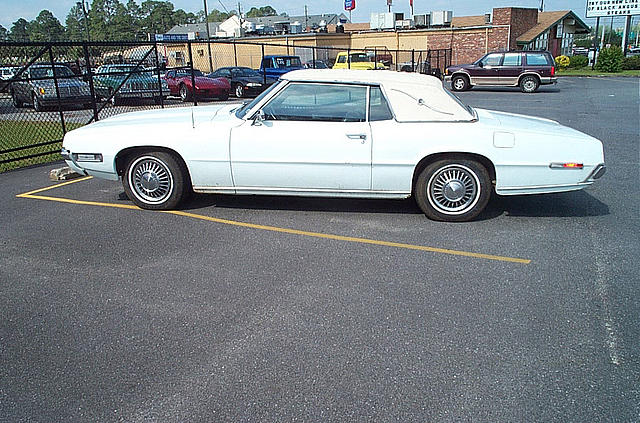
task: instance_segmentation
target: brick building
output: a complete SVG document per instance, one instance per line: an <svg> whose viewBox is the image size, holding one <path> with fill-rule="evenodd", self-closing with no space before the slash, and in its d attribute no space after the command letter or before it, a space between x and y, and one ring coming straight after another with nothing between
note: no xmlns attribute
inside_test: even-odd
<svg viewBox="0 0 640 423"><path fill-rule="evenodd" d="M450 27L398 30L370 30L366 24L344 24L344 33L336 33L331 27L328 33L309 33L256 37L245 37L241 40L269 44L287 45L281 49L269 48L266 54L298 54L306 61L310 59L311 51L301 47L329 47L342 50L379 48L378 49L415 51L451 49L451 63L456 64L473 62L490 51L529 50L549 50L553 56L570 53L574 34L589 33L590 29L580 18L571 11L540 12L536 9L530 8L505 7L494 8L491 14L476 16L454 17ZM233 46L217 46L212 68L237 64L253 67L259 66L261 50L257 47L253 48L246 47L241 54L232 55ZM186 46L169 45L169 65L182 65L186 56ZM324 60L331 64L335 58L336 50L317 51L316 58ZM204 46L195 46L195 62L206 54ZM402 57L395 55L398 63L410 60L411 56ZM442 65L433 63L438 67Z"/></svg>

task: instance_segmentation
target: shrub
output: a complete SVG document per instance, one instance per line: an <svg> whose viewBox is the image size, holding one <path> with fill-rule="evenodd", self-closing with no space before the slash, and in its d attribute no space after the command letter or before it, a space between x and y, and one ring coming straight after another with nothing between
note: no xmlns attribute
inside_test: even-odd
<svg viewBox="0 0 640 423"><path fill-rule="evenodd" d="M631 57L627 57L623 58L622 67L625 70L640 70L640 56L629 56Z"/></svg>
<svg viewBox="0 0 640 423"><path fill-rule="evenodd" d="M602 49L599 53L595 69L602 72L609 72L616 73L622 71L622 65L624 57L621 48L616 46L611 46L613 47Z"/></svg>
<svg viewBox="0 0 640 423"><path fill-rule="evenodd" d="M582 68L588 65L588 61L589 61L587 57L582 55L576 55L571 57L570 58L570 62L569 67L572 68Z"/></svg>
<svg viewBox="0 0 640 423"><path fill-rule="evenodd" d="M555 58L555 63L558 70L562 70L566 69L569 65L570 61L569 57L562 55Z"/></svg>

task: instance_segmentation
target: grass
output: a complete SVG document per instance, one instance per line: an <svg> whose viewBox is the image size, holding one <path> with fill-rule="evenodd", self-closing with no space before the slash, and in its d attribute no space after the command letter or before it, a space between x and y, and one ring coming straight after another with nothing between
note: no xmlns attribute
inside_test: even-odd
<svg viewBox="0 0 640 423"><path fill-rule="evenodd" d="M584 67L586 68L570 69L559 71L555 74L558 76L631 76L640 77L640 70L624 70L618 73L610 73L593 70L589 67Z"/></svg>
<svg viewBox="0 0 640 423"><path fill-rule="evenodd" d="M35 147L31 147L26 149L8 153L1 153L3 151L19 147L26 147L36 144L49 141L60 140L63 136L62 126L59 121L24 121L0 120L0 161L29 155L54 151L56 152L41 156L0 164L0 172L26 166L60 160L61 158L58 151L61 147L61 142L43 146ZM83 124L66 122L66 127L67 131L81 126Z"/></svg>

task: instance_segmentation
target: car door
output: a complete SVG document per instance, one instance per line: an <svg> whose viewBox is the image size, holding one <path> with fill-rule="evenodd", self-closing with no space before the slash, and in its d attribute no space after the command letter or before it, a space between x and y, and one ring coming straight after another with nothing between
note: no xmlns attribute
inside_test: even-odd
<svg viewBox="0 0 640 423"><path fill-rule="evenodd" d="M241 126L232 129L230 144L230 154L233 180L238 192L257 188L290 191L333 191L346 191L369 190L371 181L371 132L366 118L367 86L303 82L290 83L256 113L265 119L246 120Z"/></svg>
<svg viewBox="0 0 640 423"><path fill-rule="evenodd" d="M176 72L177 71L173 70L166 73L165 79L169 88L171 94L173 95L177 95L178 93L178 85L176 76Z"/></svg>
<svg viewBox="0 0 640 423"><path fill-rule="evenodd" d="M505 53L503 59L502 64L499 68L499 79L500 85L517 85L519 77L522 72L523 65L522 60L522 53L518 52L511 53Z"/></svg>
<svg viewBox="0 0 640 423"><path fill-rule="evenodd" d="M492 53L487 55L479 61L477 66L470 72L474 85L499 85L499 75L498 71L502 61L503 53Z"/></svg>

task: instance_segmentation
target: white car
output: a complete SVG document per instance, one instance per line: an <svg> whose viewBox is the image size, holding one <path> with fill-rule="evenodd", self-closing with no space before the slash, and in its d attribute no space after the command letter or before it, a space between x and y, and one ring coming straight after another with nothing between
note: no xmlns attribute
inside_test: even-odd
<svg viewBox="0 0 640 423"><path fill-rule="evenodd" d="M484 210L493 190L499 195L550 193L583 189L605 173L603 146L599 140L551 120L468 107L443 88L441 81L431 76L386 71L326 70L307 69L291 72L252 101L244 105L225 105L145 111L118 115L69 132L64 139L62 154L71 168L80 173L113 180L122 179L126 194L138 206L147 209L171 209L176 207L192 192L234 194L270 194L304 196L407 199L412 194L428 218L446 221L468 221Z"/></svg>

